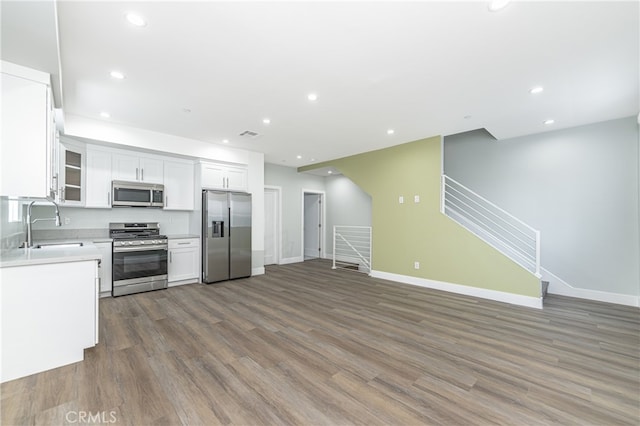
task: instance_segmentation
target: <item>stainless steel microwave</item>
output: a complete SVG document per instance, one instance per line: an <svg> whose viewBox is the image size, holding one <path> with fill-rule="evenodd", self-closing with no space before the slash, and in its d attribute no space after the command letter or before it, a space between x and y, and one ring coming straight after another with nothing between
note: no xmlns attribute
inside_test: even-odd
<svg viewBox="0 0 640 426"><path fill-rule="evenodd" d="M136 182L118 181L112 181L112 207L157 207L162 208L164 205L164 186L160 184L153 184Z"/></svg>

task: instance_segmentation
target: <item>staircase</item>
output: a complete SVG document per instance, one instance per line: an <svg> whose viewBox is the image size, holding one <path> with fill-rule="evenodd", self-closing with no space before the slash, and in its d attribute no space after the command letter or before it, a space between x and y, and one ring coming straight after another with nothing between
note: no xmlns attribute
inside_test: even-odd
<svg viewBox="0 0 640 426"><path fill-rule="evenodd" d="M441 212L449 217L537 277L541 279L540 264L540 232L448 176L442 174L441 203ZM546 294L548 282L541 282L541 296Z"/></svg>

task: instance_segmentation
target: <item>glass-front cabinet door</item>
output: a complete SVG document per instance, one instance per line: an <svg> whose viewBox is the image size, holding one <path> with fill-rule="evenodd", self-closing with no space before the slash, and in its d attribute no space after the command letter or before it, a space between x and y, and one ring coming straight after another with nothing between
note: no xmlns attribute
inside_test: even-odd
<svg viewBox="0 0 640 426"><path fill-rule="evenodd" d="M61 140L60 149L60 181L59 202L66 205L84 205L85 166L85 151L84 147L74 145Z"/></svg>

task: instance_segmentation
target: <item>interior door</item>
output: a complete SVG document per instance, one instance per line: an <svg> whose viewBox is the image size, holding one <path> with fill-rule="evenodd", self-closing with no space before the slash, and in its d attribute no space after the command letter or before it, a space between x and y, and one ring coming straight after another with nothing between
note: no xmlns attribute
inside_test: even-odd
<svg viewBox="0 0 640 426"><path fill-rule="evenodd" d="M305 193L304 196L304 259L314 259L320 257L321 249L321 194Z"/></svg>

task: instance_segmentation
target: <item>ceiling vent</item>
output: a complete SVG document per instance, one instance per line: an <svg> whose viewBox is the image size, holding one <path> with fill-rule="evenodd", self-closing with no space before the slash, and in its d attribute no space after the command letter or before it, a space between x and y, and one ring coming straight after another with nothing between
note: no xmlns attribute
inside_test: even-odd
<svg viewBox="0 0 640 426"><path fill-rule="evenodd" d="M244 137L253 138L259 135L258 134L258 133L253 131L247 130L246 130L239 134L239 136Z"/></svg>

